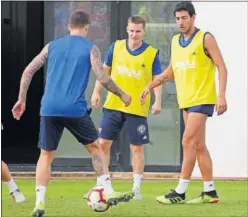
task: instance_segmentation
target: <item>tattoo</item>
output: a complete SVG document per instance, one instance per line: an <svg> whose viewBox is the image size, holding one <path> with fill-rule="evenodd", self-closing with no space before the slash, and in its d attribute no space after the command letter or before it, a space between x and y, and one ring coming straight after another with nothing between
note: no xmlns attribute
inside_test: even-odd
<svg viewBox="0 0 248 217"><path fill-rule="evenodd" d="M26 68L23 73L20 84L19 100L20 100L24 102L26 101L27 92L31 82L33 76L44 64L48 56L48 45L46 45L40 53L40 54L36 56Z"/></svg>
<svg viewBox="0 0 248 217"><path fill-rule="evenodd" d="M109 91L113 93L119 97L123 97L121 96L125 94L124 93L114 82L110 77L105 83L102 83L103 86Z"/></svg>
<svg viewBox="0 0 248 217"><path fill-rule="evenodd" d="M169 80L169 76L167 74L163 74L159 76L153 81L152 82L149 87L151 89L152 89L163 84Z"/></svg>
<svg viewBox="0 0 248 217"><path fill-rule="evenodd" d="M103 161L101 157L102 156L97 155L93 155L95 156L92 156L92 163L97 176L103 175L104 174L103 165Z"/></svg>
<svg viewBox="0 0 248 217"><path fill-rule="evenodd" d="M95 45L94 45L91 51L91 61L92 69L96 76L97 80L109 91L120 97L125 93L118 87L105 70L103 66L103 64L101 60L101 54L99 48Z"/></svg>

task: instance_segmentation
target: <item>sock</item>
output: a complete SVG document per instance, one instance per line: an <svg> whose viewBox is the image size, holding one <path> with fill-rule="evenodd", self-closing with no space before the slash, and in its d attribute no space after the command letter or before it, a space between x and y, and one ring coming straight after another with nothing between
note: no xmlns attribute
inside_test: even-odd
<svg viewBox="0 0 248 217"><path fill-rule="evenodd" d="M133 174L133 189L138 188L140 188L140 186L142 178L143 175L141 174Z"/></svg>
<svg viewBox="0 0 248 217"><path fill-rule="evenodd" d="M209 192L215 190L214 182L212 181L204 181L204 192Z"/></svg>
<svg viewBox="0 0 248 217"><path fill-rule="evenodd" d="M182 179L180 177L178 185L175 190L178 194L182 194L185 193L188 186L190 180Z"/></svg>
<svg viewBox="0 0 248 217"><path fill-rule="evenodd" d="M11 193L18 189L18 187L13 179L9 180L11 181L6 182L6 184L8 188L10 193Z"/></svg>
<svg viewBox="0 0 248 217"><path fill-rule="evenodd" d="M103 185L104 190L106 194L112 194L114 191L112 187L110 176L109 174L107 174L99 176L99 183L102 187Z"/></svg>
<svg viewBox="0 0 248 217"><path fill-rule="evenodd" d="M100 186L100 178L101 177L97 176L97 184L95 185Z"/></svg>
<svg viewBox="0 0 248 217"><path fill-rule="evenodd" d="M45 201L45 195L47 188L46 186L36 186L36 206L41 203L43 203L44 205Z"/></svg>

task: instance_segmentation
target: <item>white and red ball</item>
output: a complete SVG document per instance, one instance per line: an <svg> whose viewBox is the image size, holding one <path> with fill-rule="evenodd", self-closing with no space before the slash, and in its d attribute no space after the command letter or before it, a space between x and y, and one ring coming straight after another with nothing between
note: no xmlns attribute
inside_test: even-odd
<svg viewBox="0 0 248 217"><path fill-rule="evenodd" d="M92 188L87 195L87 198L86 198L88 206L94 211L97 212L104 212L108 210L110 206L106 201L104 198L104 191L103 187L99 186L95 186L97 187Z"/></svg>

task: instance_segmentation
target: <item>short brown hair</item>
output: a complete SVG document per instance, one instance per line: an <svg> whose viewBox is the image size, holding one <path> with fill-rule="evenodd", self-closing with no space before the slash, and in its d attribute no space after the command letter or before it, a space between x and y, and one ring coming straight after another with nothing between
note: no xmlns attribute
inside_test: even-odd
<svg viewBox="0 0 248 217"><path fill-rule="evenodd" d="M89 14L82 10L77 10L73 12L72 12L69 19L69 24L71 28L81 28L89 24L90 23Z"/></svg>
<svg viewBox="0 0 248 217"><path fill-rule="evenodd" d="M142 24L145 29L146 25L146 21L144 17L143 16L139 16L136 15L132 16L128 19L128 23L141 24Z"/></svg>

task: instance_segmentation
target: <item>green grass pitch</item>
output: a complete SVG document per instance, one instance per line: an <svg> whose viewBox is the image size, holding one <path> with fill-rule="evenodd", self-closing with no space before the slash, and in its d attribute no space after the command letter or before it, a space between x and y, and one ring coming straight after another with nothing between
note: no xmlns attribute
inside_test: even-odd
<svg viewBox="0 0 248 217"><path fill-rule="evenodd" d="M176 187L177 183L176 181L144 181L142 184L143 199L138 201L133 200L128 203L122 203L117 206L111 207L107 212L101 213L95 213L87 206L86 201L81 198L90 188L94 186L95 181L89 180L52 180L49 185L46 197L46 216L70 217L79 216L92 217L96 216L121 217L143 217L154 216L158 217L167 216L187 216L191 217L198 216L216 216L220 217L235 216L248 216L248 181L216 181L215 184L219 194L220 200L219 204L199 204L191 205L187 204L177 205L163 205L156 202L154 197L166 193L171 189ZM35 184L34 180L15 180L24 193L27 199L26 203L20 204L15 204L9 194L6 186L2 183L2 216L6 217L29 216L35 204ZM198 196L202 190L203 184L198 181L192 181L189 185L187 195L187 199ZM131 189L132 185L132 181L119 181L113 180L112 183L116 191L127 191Z"/></svg>

